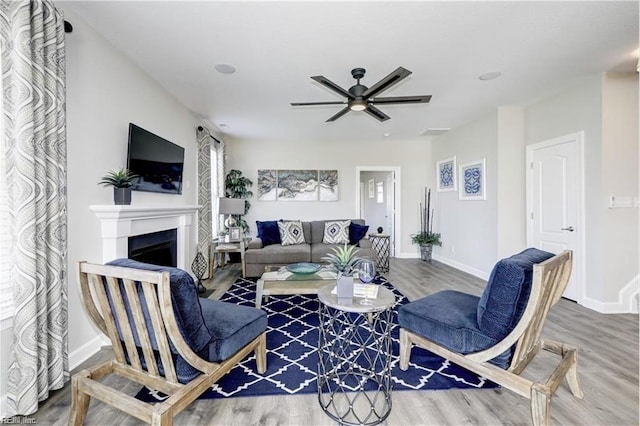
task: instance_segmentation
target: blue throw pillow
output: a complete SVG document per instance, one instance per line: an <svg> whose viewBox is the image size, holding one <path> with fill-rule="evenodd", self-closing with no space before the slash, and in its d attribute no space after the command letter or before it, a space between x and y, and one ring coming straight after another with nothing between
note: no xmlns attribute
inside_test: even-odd
<svg viewBox="0 0 640 426"><path fill-rule="evenodd" d="M365 237L368 230L369 226L365 225L361 225L351 222L349 228L349 244L354 245L358 245L360 240Z"/></svg>
<svg viewBox="0 0 640 426"><path fill-rule="evenodd" d="M256 221L257 229L257 235L262 241L263 246L266 246L274 244L281 244L281 240L277 221Z"/></svg>

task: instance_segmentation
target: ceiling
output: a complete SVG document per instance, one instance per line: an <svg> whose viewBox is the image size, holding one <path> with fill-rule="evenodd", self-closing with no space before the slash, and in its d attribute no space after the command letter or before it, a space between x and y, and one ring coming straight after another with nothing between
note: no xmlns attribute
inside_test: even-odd
<svg viewBox="0 0 640 426"><path fill-rule="evenodd" d="M56 1L62 8L76 13L204 121L233 137L251 140L367 140L416 138L430 129L455 128L501 106L523 106L563 88L588 75L608 71L635 71L638 63L638 1L615 2L481 2L240 2ZM414 73L380 96L433 95L430 104L378 106L392 118L382 124L363 112L351 112L331 124L324 122L343 106L290 107L289 102L341 100L338 95L309 78L320 74L346 89L355 83L349 71L360 66L368 71L361 83L369 87L400 65ZM215 71L215 64L232 64L237 71L229 75ZM479 75L497 71L503 74L495 80L479 81ZM81 37L77 29L68 38Z"/></svg>

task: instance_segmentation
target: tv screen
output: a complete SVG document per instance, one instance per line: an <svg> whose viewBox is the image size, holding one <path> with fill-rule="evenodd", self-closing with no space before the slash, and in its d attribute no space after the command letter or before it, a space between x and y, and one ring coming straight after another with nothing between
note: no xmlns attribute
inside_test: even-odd
<svg viewBox="0 0 640 426"><path fill-rule="evenodd" d="M139 176L137 183L132 186L134 190L175 194L181 194L184 159L184 148L168 141L130 122L129 129L128 162L129 170Z"/></svg>

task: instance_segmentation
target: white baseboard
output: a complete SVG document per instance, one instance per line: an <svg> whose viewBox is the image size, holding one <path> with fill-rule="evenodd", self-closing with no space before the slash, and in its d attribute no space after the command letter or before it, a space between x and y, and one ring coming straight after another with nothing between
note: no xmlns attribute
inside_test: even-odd
<svg viewBox="0 0 640 426"><path fill-rule="evenodd" d="M488 280L490 273L488 273L461 263L457 261L444 257L437 255L433 255L433 259L452 267L475 276L484 280Z"/></svg>
<svg viewBox="0 0 640 426"><path fill-rule="evenodd" d="M94 338L69 354L69 367L70 371L74 369L80 365L80 364L99 351L104 345L109 344L103 337L102 335L99 335Z"/></svg>
<svg viewBox="0 0 640 426"><path fill-rule="evenodd" d="M582 305L601 313L607 314L638 313L640 293L640 275L636 275L629 283L622 288L618 294L618 300L614 302L604 302L586 297L583 298Z"/></svg>

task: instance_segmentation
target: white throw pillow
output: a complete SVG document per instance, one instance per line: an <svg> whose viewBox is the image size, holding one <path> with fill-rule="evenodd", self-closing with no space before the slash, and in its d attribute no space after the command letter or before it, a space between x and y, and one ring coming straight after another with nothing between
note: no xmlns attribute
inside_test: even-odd
<svg viewBox="0 0 640 426"><path fill-rule="evenodd" d="M278 221L279 232L281 239L281 243L283 246L290 245L301 244L305 243L303 229L301 221Z"/></svg>
<svg viewBox="0 0 640 426"><path fill-rule="evenodd" d="M326 221L323 238L323 243L328 244L349 244L349 235L350 219L345 221Z"/></svg>

